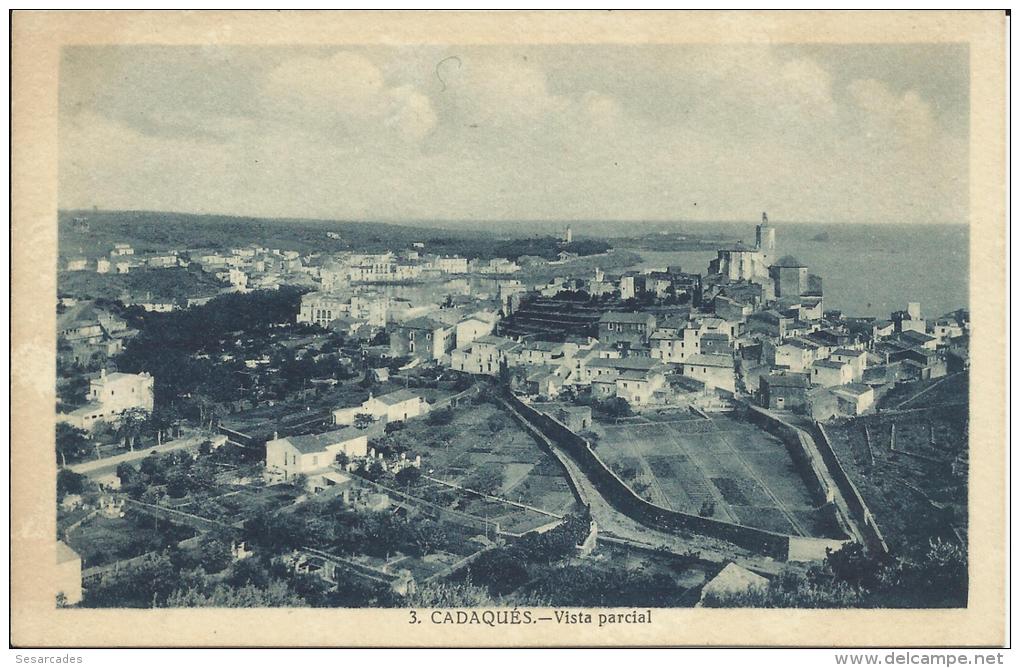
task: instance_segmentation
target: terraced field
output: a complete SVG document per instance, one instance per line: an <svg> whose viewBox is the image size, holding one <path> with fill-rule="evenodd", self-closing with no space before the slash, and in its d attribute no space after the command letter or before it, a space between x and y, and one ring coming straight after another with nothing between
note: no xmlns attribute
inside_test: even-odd
<svg viewBox="0 0 1020 668"><path fill-rule="evenodd" d="M643 417L624 424L598 426L601 433L597 452L633 489L654 503L671 509L793 535L824 537L838 535L813 504L809 492L782 442L752 425L729 417L702 418L680 413L666 416Z"/></svg>

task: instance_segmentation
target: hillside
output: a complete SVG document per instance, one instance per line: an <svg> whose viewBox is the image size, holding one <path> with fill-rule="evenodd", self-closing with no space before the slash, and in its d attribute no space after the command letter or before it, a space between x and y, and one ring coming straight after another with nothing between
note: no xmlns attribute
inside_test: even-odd
<svg viewBox="0 0 1020 668"><path fill-rule="evenodd" d="M554 236L526 236L508 225L488 231L461 229L455 230L385 223L296 219L277 219L137 211L61 211L58 216L60 253L62 260L79 256L92 258L107 254L116 243L129 243L139 253L156 252L174 249L221 249L253 244L308 253L356 249L360 252L376 252L405 249L415 242L424 242L426 251L484 259L533 255L554 259L560 248ZM610 246L599 239L576 240L568 250L583 255L602 253ZM87 230L75 224L75 218L87 218ZM326 232L337 232L341 239L329 239Z"/></svg>

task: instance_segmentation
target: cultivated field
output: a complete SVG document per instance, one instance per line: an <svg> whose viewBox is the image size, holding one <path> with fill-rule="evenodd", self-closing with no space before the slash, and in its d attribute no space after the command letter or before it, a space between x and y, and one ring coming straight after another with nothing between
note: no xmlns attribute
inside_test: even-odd
<svg viewBox="0 0 1020 668"><path fill-rule="evenodd" d="M966 544L968 519L967 508L968 448L968 410L966 405L946 406L937 388L910 403L910 410L888 412L845 421L826 427L834 451L874 514L887 542L897 550L924 549L931 538ZM936 402L935 408L914 408L926 401Z"/></svg>
<svg viewBox="0 0 1020 668"><path fill-rule="evenodd" d="M779 440L750 424L728 417L706 419L683 413L644 417L616 425L599 425L601 436L596 451L634 490L654 503L675 510L788 534L820 537L833 535L833 529L815 508L808 491L783 444Z"/></svg>
<svg viewBox="0 0 1020 668"><path fill-rule="evenodd" d="M428 478L416 493L435 503L499 523L503 530L519 533L544 525L569 512L574 506L574 499L564 474L555 460L499 408L489 403L463 405L455 411L452 424L439 427L429 427L417 421L408 424L407 431L423 428L422 439L431 441L430 446L423 449L423 470ZM479 481L490 481L489 494L498 499L487 499L462 491L457 487L479 488Z"/></svg>

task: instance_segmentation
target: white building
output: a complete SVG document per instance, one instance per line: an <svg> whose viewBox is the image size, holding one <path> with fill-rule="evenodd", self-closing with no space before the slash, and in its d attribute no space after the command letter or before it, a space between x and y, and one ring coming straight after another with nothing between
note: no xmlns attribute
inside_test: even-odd
<svg viewBox="0 0 1020 668"><path fill-rule="evenodd" d="M111 270L111 264L109 260L105 258L98 258L96 266L96 273L103 274L109 273Z"/></svg>
<svg viewBox="0 0 1020 668"><path fill-rule="evenodd" d="M404 389L376 397L371 396L359 406L338 409L333 412L334 423L338 425L352 425L358 413L371 415L373 419L385 422L403 421L421 416L428 412L429 406L423 397L410 390Z"/></svg>
<svg viewBox="0 0 1020 668"><path fill-rule="evenodd" d="M735 392L735 379L733 358L729 355L712 355L698 354L687 359L681 366L681 375L701 381L709 388L718 388L731 392Z"/></svg>
<svg viewBox="0 0 1020 668"><path fill-rule="evenodd" d="M147 373L136 374L120 373L107 373L104 368L98 377L91 380L87 404L69 413L58 415L58 419L81 429L90 429L98 421L114 422L127 410L137 408L151 413L153 407L153 378Z"/></svg>
<svg viewBox="0 0 1020 668"><path fill-rule="evenodd" d="M498 375L502 365L506 364L521 345L507 338L489 335L485 335L475 339L467 346L460 347L451 352L451 368L455 370L476 375Z"/></svg>
<svg viewBox="0 0 1020 668"><path fill-rule="evenodd" d="M849 363L830 360L822 360L814 363L811 369L811 380L812 384L829 387L845 385L853 381L853 369Z"/></svg>
<svg viewBox="0 0 1020 668"><path fill-rule="evenodd" d="M349 458L365 457L368 453L368 436L353 429L341 429L321 434L275 438L266 443L266 473L281 475L286 481L299 474L308 475L329 469L334 463L338 454L342 452Z"/></svg>
<svg viewBox="0 0 1020 668"><path fill-rule="evenodd" d="M444 273L459 274L468 273L468 259L460 257L437 257L434 263L435 268Z"/></svg>
<svg viewBox="0 0 1020 668"><path fill-rule="evenodd" d="M455 346L462 347L467 345L478 338L492 333L495 327L497 318L496 314L485 312L480 312L468 316L459 321L455 327Z"/></svg>

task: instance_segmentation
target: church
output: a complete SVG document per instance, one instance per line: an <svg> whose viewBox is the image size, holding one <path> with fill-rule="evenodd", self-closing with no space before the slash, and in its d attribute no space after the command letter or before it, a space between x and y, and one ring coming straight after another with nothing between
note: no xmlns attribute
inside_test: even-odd
<svg viewBox="0 0 1020 668"><path fill-rule="evenodd" d="M738 242L730 247L718 250L718 257L709 264L709 274L717 274L730 281L744 280L765 283L769 282L769 269L776 257L775 229L769 224L767 216L763 211L761 223L756 227L756 239L754 247Z"/></svg>

